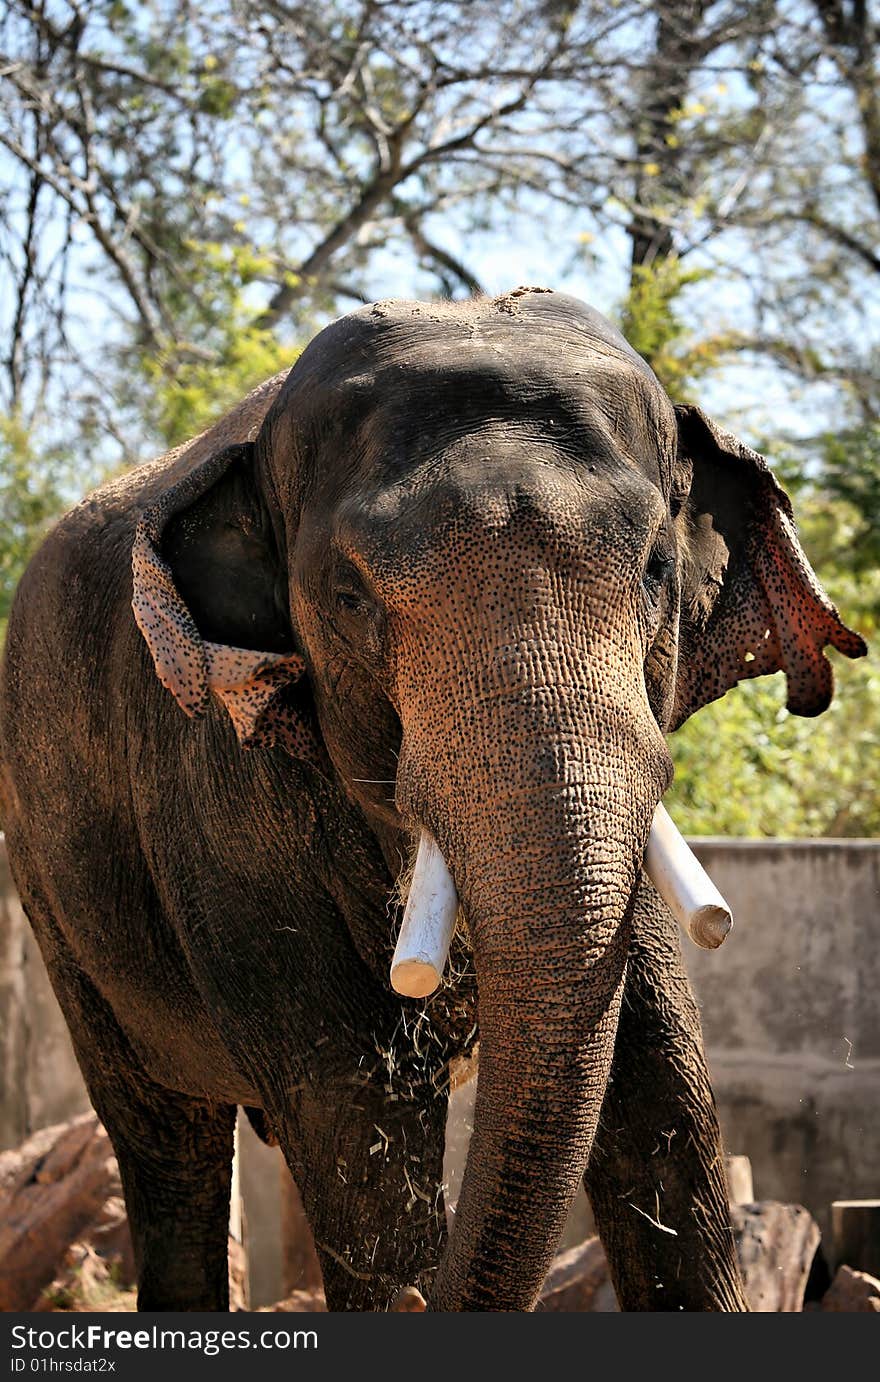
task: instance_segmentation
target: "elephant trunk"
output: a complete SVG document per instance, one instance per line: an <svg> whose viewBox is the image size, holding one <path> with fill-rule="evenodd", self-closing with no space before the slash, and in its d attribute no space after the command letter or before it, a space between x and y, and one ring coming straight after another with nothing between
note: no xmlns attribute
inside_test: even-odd
<svg viewBox="0 0 880 1382"><path fill-rule="evenodd" d="M484 681L476 697L457 697L451 716L432 714L419 724L405 719L397 799L408 818L433 832L452 871L470 930L478 986L480 1062L473 1135L451 1242L431 1294L431 1309L532 1309L558 1243L567 1213L589 1157L612 1058L628 944L630 905L653 811L669 780L669 759L655 723L622 694L618 704L586 705L582 688L487 689ZM428 723L444 724L443 739L433 738Z"/></svg>

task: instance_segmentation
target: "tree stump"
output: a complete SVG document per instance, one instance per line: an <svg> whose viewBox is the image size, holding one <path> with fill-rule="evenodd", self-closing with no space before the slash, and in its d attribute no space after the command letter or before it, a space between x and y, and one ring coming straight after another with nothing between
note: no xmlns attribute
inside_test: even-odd
<svg viewBox="0 0 880 1382"><path fill-rule="evenodd" d="M754 1204L731 1206L731 1219L747 1296L752 1311L763 1313L802 1312L806 1285L821 1236L818 1226L804 1207L768 1201Z"/></svg>
<svg viewBox="0 0 880 1382"><path fill-rule="evenodd" d="M834 1201L831 1207L832 1229L832 1269L845 1265L859 1272L867 1273L876 1278L880 1278L880 1199L866 1200Z"/></svg>

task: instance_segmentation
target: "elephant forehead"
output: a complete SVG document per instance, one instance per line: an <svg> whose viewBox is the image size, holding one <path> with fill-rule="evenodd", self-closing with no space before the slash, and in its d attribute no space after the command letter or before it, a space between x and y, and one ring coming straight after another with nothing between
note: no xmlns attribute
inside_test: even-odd
<svg viewBox="0 0 880 1382"><path fill-rule="evenodd" d="M605 357L575 361L573 367L514 351L505 355L471 347L452 359L445 349L391 360L368 375L361 373L338 385L326 408L336 408L335 422L325 430L321 414L311 413L316 425L303 424L308 446L316 457L313 482L335 508L330 492L340 490L366 500L396 485L423 484L449 461L460 479L467 475L466 492L480 489L483 468L492 465L492 483L504 482L504 467L513 479L525 463L587 477L589 470L634 469L666 495L671 482L675 452L674 415L670 406L668 419L650 388L635 371ZM344 445L345 467L337 464L340 444Z"/></svg>
<svg viewBox="0 0 880 1382"><path fill-rule="evenodd" d="M648 419L666 435L674 432L674 411L654 375L625 343L573 331L566 322L541 320L530 328L512 327L505 318L469 330L458 318L448 323L396 322L377 332L368 332L357 351L346 349L339 358L334 350L323 357L321 370L302 377L310 397L320 405L325 388L330 398L398 412L407 411L415 398L428 401L436 394L453 413L478 405L503 405L520 412L541 403L574 406L585 401L606 409L612 421L643 426ZM294 391L297 381L295 367L290 381Z"/></svg>
<svg viewBox="0 0 880 1382"><path fill-rule="evenodd" d="M676 432L673 408L651 370L607 320L575 299L553 293L519 290L502 298L431 304L396 302L373 304L328 326L313 340L292 370L272 420L313 436L342 427L349 432L367 417L381 434L382 421L401 438L416 435L439 420L453 426L481 414L514 417L538 411L573 415L582 405L601 410L612 430L634 447L640 445L663 462L670 465Z"/></svg>
<svg viewBox="0 0 880 1382"><path fill-rule="evenodd" d="M554 349L567 342L572 348L602 347L625 359L651 379L655 378L647 363L636 353L613 324L594 308L576 298L544 288L518 288L494 298L480 296L464 301L426 303L394 300L375 303L360 309L342 320L372 335L375 340L402 338L422 341L483 340L497 342L529 339L539 350L542 337Z"/></svg>

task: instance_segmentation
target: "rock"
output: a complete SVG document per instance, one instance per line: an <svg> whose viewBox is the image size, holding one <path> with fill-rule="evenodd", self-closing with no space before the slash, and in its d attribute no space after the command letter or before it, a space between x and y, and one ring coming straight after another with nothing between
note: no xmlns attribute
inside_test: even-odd
<svg viewBox="0 0 880 1382"><path fill-rule="evenodd" d="M607 1261L599 1237L591 1237L584 1242L557 1256L552 1265L542 1290L537 1308L539 1312L549 1311L562 1312L607 1312L618 1308L610 1282Z"/></svg>
<svg viewBox="0 0 880 1382"><path fill-rule="evenodd" d="M820 1239L819 1227L804 1207L771 1201L731 1206L731 1219L746 1292L752 1311L761 1313L800 1312L803 1308L805 1288Z"/></svg>
<svg viewBox="0 0 880 1382"><path fill-rule="evenodd" d="M326 1313L326 1306L323 1291L294 1291L282 1300L271 1306L261 1308L261 1312L276 1313Z"/></svg>
<svg viewBox="0 0 880 1382"><path fill-rule="evenodd" d="M880 1313L880 1280L866 1273L854 1270L843 1264L837 1271L831 1286L824 1296L819 1307L824 1312L869 1312Z"/></svg>

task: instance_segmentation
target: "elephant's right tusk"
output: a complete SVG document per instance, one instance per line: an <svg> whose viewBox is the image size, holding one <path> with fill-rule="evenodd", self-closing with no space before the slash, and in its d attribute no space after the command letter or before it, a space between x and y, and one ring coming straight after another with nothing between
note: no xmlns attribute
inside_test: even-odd
<svg viewBox="0 0 880 1382"><path fill-rule="evenodd" d="M721 945L729 932L733 921L731 910L677 829L663 804L659 803L656 809L644 857L644 869L656 889L686 934L701 948L714 949Z"/></svg>
<svg viewBox="0 0 880 1382"><path fill-rule="evenodd" d="M431 995L440 984L455 927L458 905L455 884L438 845L428 832L422 831L402 923L391 966L391 983L396 992L411 998L421 998Z"/></svg>

